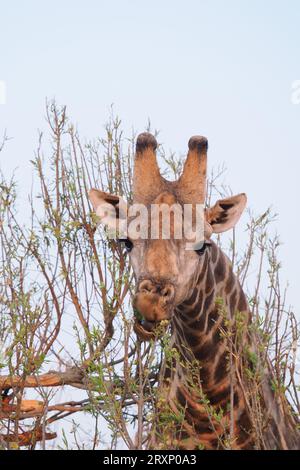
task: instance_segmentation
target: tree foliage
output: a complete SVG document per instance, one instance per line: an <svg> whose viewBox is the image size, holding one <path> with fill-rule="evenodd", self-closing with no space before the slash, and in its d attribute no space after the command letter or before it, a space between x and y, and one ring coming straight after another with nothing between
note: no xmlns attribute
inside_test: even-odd
<svg viewBox="0 0 300 470"><path fill-rule="evenodd" d="M109 240L99 228L88 199L88 189L95 187L131 199L132 166L135 136L125 137L120 119L112 114L105 128L104 136L92 142L83 142L67 117L65 107L59 108L54 102L47 105L48 136L40 135L32 164L37 187L29 197L28 214L18 212L18 187L15 180L1 174L0 183L0 416L0 445L3 449L24 446L30 449L41 448L118 448L141 449L147 447L153 430L155 403L160 403L160 420L166 428L182 417L173 415L159 395L158 378L162 356L177 354L168 348L168 333L164 331L159 341L147 343L139 340L134 331L134 313L130 304L135 286L126 251L117 241ZM279 392L287 395L295 413L300 411L296 370L296 355L299 336L297 322L292 310L286 307L286 290L282 288L278 257L279 242L277 237L270 237L270 227L275 220L269 209L259 216L249 213L243 244L238 242L239 238L234 230L223 248L230 258L242 285L247 292L254 319L252 327L260 355L270 358L275 373L274 388ZM166 176L173 177L179 174L183 159L173 154L167 155L160 145L159 157ZM221 168L211 174L208 184L207 205L219 194L223 196L230 190L220 183L225 169ZM259 435L261 418L259 400L254 400L252 406L253 418ZM252 352L251 360L254 364L259 358ZM88 438L81 430L89 426ZM6 145L0 145L0 151L4 153ZM254 385L257 378L251 377Z"/></svg>

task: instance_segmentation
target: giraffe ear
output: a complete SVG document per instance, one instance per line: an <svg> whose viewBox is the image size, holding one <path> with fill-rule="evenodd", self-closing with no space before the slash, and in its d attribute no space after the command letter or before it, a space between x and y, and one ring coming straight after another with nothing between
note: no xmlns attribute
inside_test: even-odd
<svg viewBox="0 0 300 470"><path fill-rule="evenodd" d="M127 208L127 204L120 196L112 195L108 193L95 189L91 189L89 192L89 198L93 206L94 210L100 221L108 230L113 232L117 232L121 231L122 221L126 220Z"/></svg>
<svg viewBox="0 0 300 470"><path fill-rule="evenodd" d="M246 194L243 193L238 195L217 201L214 206L206 210L206 221L211 225L213 233L219 233L224 232L234 227L238 221L246 205L247 201Z"/></svg>

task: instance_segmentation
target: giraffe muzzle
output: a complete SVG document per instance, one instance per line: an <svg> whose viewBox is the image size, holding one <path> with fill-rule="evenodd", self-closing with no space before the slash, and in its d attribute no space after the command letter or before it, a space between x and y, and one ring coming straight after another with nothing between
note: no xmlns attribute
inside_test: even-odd
<svg viewBox="0 0 300 470"><path fill-rule="evenodd" d="M163 320L170 320L173 311L175 294L175 289L173 285L169 283L161 282L156 283L150 280L144 280L139 283L137 292L134 299L134 306L143 318L145 325L149 330L154 329L157 323Z"/></svg>

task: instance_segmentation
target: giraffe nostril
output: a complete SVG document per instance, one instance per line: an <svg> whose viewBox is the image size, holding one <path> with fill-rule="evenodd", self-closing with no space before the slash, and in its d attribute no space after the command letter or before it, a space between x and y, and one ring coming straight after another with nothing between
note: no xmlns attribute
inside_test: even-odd
<svg viewBox="0 0 300 470"><path fill-rule="evenodd" d="M174 295L174 288L171 286L169 286L162 289L161 294L167 302L173 299Z"/></svg>
<svg viewBox="0 0 300 470"><path fill-rule="evenodd" d="M143 281L142 281L139 286L139 292L154 293L155 291L155 287L151 281L147 280Z"/></svg>
<svg viewBox="0 0 300 470"><path fill-rule="evenodd" d="M174 287L171 285L166 285L162 286L159 282L156 284L150 280L144 280L139 284L138 291L139 293L150 294L156 294L165 302L170 302L173 300L175 292Z"/></svg>

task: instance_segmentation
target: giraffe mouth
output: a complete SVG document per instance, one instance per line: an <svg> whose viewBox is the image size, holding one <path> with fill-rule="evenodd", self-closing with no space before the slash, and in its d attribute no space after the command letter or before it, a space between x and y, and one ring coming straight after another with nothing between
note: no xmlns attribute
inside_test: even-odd
<svg viewBox="0 0 300 470"><path fill-rule="evenodd" d="M134 330L140 340L144 341L148 341L157 339L163 335L167 327L169 322L167 320L153 321L144 320L140 320L136 318L134 325Z"/></svg>
<svg viewBox="0 0 300 470"><path fill-rule="evenodd" d="M161 322L162 321L149 321L144 319L144 320L141 321L141 326L148 332L152 332L158 327Z"/></svg>

